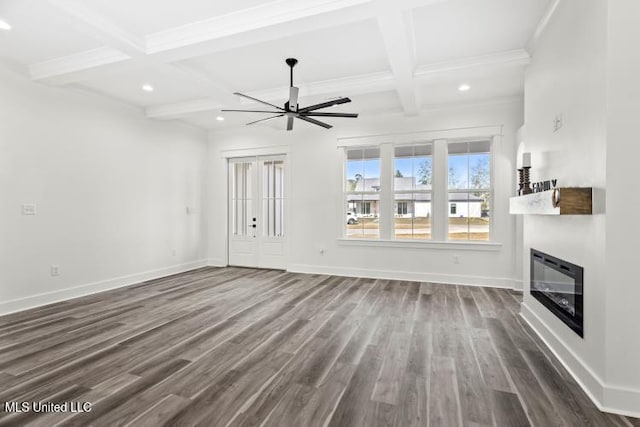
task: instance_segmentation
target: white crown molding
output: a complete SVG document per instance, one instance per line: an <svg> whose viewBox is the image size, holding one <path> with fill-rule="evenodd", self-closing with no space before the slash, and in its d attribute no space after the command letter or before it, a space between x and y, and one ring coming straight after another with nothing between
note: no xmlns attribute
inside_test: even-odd
<svg viewBox="0 0 640 427"><path fill-rule="evenodd" d="M419 141L430 141L440 139L458 139L483 137L490 138L503 135L503 125L489 125L472 127L417 131L413 132L400 132L385 134L341 137L337 139L337 147L348 147L372 145L377 145L385 143L409 143ZM344 245L361 246L407 247L449 249L481 251L495 251L501 249L502 243L495 242L481 243L435 242L412 242L380 241L348 239L339 239L339 243Z"/></svg>
<svg viewBox="0 0 640 427"><path fill-rule="evenodd" d="M530 60L530 55L523 49L516 49L502 52L441 62L421 65L415 70L415 78L418 80L423 80L455 71L462 70L469 70L481 68L488 68L522 66L529 64Z"/></svg>
<svg viewBox="0 0 640 427"><path fill-rule="evenodd" d="M29 65L29 73L31 78L36 81L49 80L58 78L89 69L128 60L130 56L116 49L109 47L102 47L96 49L90 50Z"/></svg>
<svg viewBox="0 0 640 427"><path fill-rule="evenodd" d="M523 96L520 94L516 95L496 97L481 99L476 101L430 104L425 105L421 108L420 113L427 113L445 111L468 108L474 108L490 106L502 104L509 104L518 103L523 104Z"/></svg>

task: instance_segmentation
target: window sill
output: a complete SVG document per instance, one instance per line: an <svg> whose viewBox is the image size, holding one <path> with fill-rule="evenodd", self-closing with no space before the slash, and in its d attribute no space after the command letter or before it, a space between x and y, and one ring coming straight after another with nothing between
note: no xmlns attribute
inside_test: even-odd
<svg viewBox="0 0 640 427"><path fill-rule="evenodd" d="M338 245L368 247L386 247L405 248L428 249L453 250L484 251L499 251L502 247L502 243L492 242L470 242L448 241L409 241L370 239L337 238Z"/></svg>

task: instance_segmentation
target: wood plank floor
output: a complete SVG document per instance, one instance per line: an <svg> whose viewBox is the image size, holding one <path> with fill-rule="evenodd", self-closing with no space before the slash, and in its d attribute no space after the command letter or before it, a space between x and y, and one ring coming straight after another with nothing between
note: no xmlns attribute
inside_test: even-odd
<svg viewBox="0 0 640 427"><path fill-rule="evenodd" d="M235 268L206 268L35 309L0 318L0 401L92 402L90 413L0 413L0 425L86 425L327 426L640 426L638 420L599 412L581 389L518 316L521 295L505 290L424 283L351 278Z"/></svg>

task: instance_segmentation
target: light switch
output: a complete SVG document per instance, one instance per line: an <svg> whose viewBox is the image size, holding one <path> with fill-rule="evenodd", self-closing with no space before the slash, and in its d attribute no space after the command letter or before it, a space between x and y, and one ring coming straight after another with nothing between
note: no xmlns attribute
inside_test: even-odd
<svg viewBox="0 0 640 427"><path fill-rule="evenodd" d="M22 215L35 215L36 213L36 205L34 204L23 204L22 207Z"/></svg>

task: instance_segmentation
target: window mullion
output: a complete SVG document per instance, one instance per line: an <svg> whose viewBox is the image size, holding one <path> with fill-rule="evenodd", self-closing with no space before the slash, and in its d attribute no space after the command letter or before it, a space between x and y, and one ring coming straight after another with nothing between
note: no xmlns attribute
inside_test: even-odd
<svg viewBox="0 0 640 427"><path fill-rule="evenodd" d="M435 140L433 143L433 160L432 199L432 238L436 241L446 241L448 221L448 153L447 140Z"/></svg>
<svg viewBox="0 0 640 427"><path fill-rule="evenodd" d="M379 218L380 238L388 240L391 239L395 217L394 212L394 194L393 183L394 169L394 151L392 143L387 143L380 146L381 165L380 200L380 214Z"/></svg>

